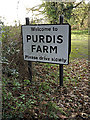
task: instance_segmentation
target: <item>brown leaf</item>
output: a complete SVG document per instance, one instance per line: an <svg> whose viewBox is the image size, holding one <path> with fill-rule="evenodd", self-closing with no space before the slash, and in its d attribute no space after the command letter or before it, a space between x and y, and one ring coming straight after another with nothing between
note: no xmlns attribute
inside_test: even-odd
<svg viewBox="0 0 90 120"><path fill-rule="evenodd" d="M62 115L60 115L60 118L64 119L68 118L66 116Z"/></svg>
<svg viewBox="0 0 90 120"><path fill-rule="evenodd" d="M75 118L77 115L77 113L72 113L71 117L69 118Z"/></svg>
<svg viewBox="0 0 90 120"><path fill-rule="evenodd" d="M64 115L63 115L59 112L57 114L61 119L65 119L68 118Z"/></svg>
<svg viewBox="0 0 90 120"><path fill-rule="evenodd" d="M48 104L46 103L48 102L44 101L40 104Z"/></svg>

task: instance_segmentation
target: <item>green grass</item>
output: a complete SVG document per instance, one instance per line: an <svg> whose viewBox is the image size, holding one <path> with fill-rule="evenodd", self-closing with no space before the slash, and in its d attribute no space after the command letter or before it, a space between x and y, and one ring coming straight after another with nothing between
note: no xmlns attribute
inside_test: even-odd
<svg viewBox="0 0 90 120"><path fill-rule="evenodd" d="M82 30L84 31L80 30L72 30L71 39L71 50L70 59L81 58L79 59L83 58L88 59L88 30Z"/></svg>
<svg viewBox="0 0 90 120"><path fill-rule="evenodd" d="M85 35L85 34L88 35L88 30L72 30L71 34L72 32L72 34Z"/></svg>

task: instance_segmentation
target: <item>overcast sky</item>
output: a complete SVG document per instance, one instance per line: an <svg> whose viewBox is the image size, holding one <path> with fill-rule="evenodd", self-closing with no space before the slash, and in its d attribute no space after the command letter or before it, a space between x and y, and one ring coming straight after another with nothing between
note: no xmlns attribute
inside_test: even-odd
<svg viewBox="0 0 90 120"><path fill-rule="evenodd" d="M16 21L19 20L20 20L21 24L22 23L25 21L25 17L28 17L26 16L30 17L26 14L26 8L30 8L35 6L36 5L41 3L41 0L0 0L0 16L5 17L6 21L5 19L5 24L14 24L15 19Z"/></svg>
<svg viewBox="0 0 90 120"><path fill-rule="evenodd" d="M23 24L25 23L25 17L29 17L33 15L29 14L25 14L28 12L26 12L26 8L31 8L37 5L42 3L42 0L0 0L0 16L5 17L5 21L4 19L5 24L12 25L16 24L15 23L14 21L16 20L16 21L20 20L20 23ZM88 1L90 0L85 0Z"/></svg>

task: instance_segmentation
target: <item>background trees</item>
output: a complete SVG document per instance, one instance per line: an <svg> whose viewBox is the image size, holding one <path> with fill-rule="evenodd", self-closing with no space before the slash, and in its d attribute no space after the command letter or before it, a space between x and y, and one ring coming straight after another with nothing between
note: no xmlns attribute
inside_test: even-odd
<svg viewBox="0 0 90 120"><path fill-rule="evenodd" d="M88 25L88 14L89 8L89 4L86 4L84 0L77 8L73 9L72 14L72 19L76 20L74 22L74 24L78 24L79 28L82 27L80 28L88 26L87 23Z"/></svg>
<svg viewBox="0 0 90 120"><path fill-rule="evenodd" d="M87 4L86 5L85 1L82 1L78 3L65 3L61 2L63 3L55 2L44 2L40 5L36 6L32 8L29 8L25 9L29 12L31 11L34 13L32 14L36 16L34 19L33 17L33 20L38 19L36 17L38 17L39 15L43 15L39 17L41 18L39 19L43 19L45 23L54 23L54 24L58 23L59 16L63 14L64 16L64 22L69 22L73 27L78 29L79 27L79 29L83 27L85 28L86 27L87 29L88 23L88 17L89 3ZM40 24L40 21L39 22Z"/></svg>

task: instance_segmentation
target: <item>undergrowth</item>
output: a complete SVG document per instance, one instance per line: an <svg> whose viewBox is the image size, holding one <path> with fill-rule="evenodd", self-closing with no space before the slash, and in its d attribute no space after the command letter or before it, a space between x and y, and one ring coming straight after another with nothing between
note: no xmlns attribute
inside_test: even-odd
<svg viewBox="0 0 90 120"><path fill-rule="evenodd" d="M32 84L29 80L28 66L27 62L23 60L22 43L22 42L20 27L15 26L17 27L5 27L3 28L2 39L2 68L3 66L2 73L2 82L3 86L2 89L3 95L2 93L3 112L3 116L2 120L24 120L22 119L29 120L51 120L76 119L74 120L81 119L89 119L89 113L88 108L89 110L88 98L89 100L88 94L89 96L88 87L89 89L88 79L89 75L88 70L88 64L87 57L82 58L78 55L75 56L77 57L73 60L74 53L74 48L77 48L76 44L72 45L72 51L70 59L70 64L65 66L64 64L64 86L62 87L59 86L59 66L54 64L42 63L33 62L32 65L32 71L33 75ZM86 47L86 41L82 40L83 42L84 48ZM78 48L79 49L79 53L82 54L82 47L81 48L81 49ZM78 34L73 31L72 35ZM83 49L84 54L86 54L85 50L87 49ZM72 43L75 43L75 40L73 40ZM82 33L84 34L85 33L86 35L86 31ZM80 44L82 46L81 41ZM78 42L78 44L81 39ZM76 36L71 36L74 37Z"/></svg>

